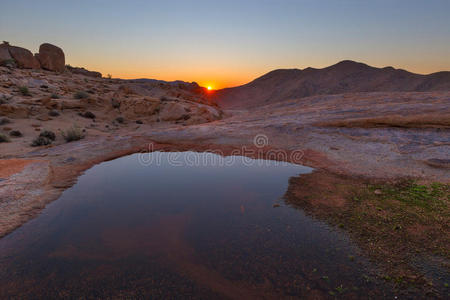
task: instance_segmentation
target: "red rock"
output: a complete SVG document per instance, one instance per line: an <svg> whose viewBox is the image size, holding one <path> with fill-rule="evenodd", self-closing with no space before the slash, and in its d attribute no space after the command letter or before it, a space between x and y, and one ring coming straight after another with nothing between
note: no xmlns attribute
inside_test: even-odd
<svg viewBox="0 0 450 300"><path fill-rule="evenodd" d="M47 70L59 72L63 72L65 69L65 56L63 50L60 48L51 44L45 43L40 45L39 52L36 56L39 61L42 68Z"/></svg>
<svg viewBox="0 0 450 300"><path fill-rule="evenodd" d="M1 44L0 45L0 65L7 61L12 60L12 58L10 54L8 49L9 45L5 43Z"/></svg>
<svg viewBox="0 0 450 300"><path fill-rule="evenodd" d="M8 49L10 54L15 61L16 61L17 65L20 68L33 69L39 69L40 65L37 59L33 56L32 52L24 48L13 46L9 46L8 44Z"/></svg>

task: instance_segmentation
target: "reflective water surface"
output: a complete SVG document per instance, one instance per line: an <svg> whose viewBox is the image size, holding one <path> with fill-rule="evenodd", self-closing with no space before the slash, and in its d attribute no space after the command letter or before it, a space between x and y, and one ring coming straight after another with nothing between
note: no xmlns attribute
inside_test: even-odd
<svg viewBox="0 0 450 300"><path fill-rule="evenodd" d="M135 154L97 165L80 177L76 185L64 192L60 198L46 207L43 213L0 241L0 297L35 298L76 297L89 298L121 297L186 298L280 298L296 296L331 297L336 295L359 296L382 293L383 289L368 276L367 270L370 266L343 232L339 232L293 208L286 206L280 198L285 193L290 177L309 172L310 168L292 164L244 159L232 156L233 162L225 166L210 162L205 165L185 164L186 159L192 152L178 153L175 164L169 153L150 153L151 158L158 156L159 162L144 166ZM206 154L197 153L203 159Z"/></svg>

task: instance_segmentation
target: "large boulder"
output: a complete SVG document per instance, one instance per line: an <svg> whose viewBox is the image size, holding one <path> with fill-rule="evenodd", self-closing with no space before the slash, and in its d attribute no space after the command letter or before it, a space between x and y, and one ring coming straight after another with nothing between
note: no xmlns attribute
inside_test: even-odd
<svg viewBox="0 0 450 300"><path fill-rule="evenodd" d="M2 65L12 60L12 56L10 54L8 49L9 45L6 43L2 43L4 44L0 44L0 65Z"/></svg>
<svg viewBox="0 0 450 300"><path fill-rule="evenodd" d="M8 50L13 59L16 61L18 67L20 68L35 69L39 69L40 67L39 61L33 56L32 52L24 48L13 46L7 45Z"/></svg>
<svg viewBox="0 0 450 300"><path fill-rule="evenodd" d="M59 72L63 72L65 69L65 57L64 53L62 49L58 47L48 43L43 43L45 44L40 45L39 52L36 56L39 61L42 68L47 70Z"/></svg>

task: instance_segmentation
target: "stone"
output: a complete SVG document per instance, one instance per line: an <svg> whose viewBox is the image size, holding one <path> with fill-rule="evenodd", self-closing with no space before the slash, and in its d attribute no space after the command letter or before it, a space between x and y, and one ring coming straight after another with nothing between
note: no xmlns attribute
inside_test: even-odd
<svg viewBox="0 0 450 300"><path fill-rule="evenodd" d="M12 56L10 54L8 49L9 45L4 43L2 44L0 44L0 66L5 65L9 62L13 60Z"/></svg>
<svg viewBox="0 0 450 300"><path fill-rule="evenodd" d="M68 66L66 67L71 73L76 74L83 75L85 76L97 78L101 78L102 76L103 75L99 72L94 71L90 71L84 68Z"/></svg>
<svg viewBox="0 0 450 300"><path fill-rule="evenodd" d="M36 56L40 63L41 67L46 70L58 72L64 72L65 68L65 57L64 53L62 49L54 45L47 43L43 43L45 44L40 45L39 52Z"/></svg>
<svg viewBox="0 0 450 300"><path fill-rule="evenodd" d="M24 48L13 46L8 46L9 53L16 62L16 63L19 68L32 69L38 69L40 68L40 64L39 62L33 55L30 51Z"/></svg>

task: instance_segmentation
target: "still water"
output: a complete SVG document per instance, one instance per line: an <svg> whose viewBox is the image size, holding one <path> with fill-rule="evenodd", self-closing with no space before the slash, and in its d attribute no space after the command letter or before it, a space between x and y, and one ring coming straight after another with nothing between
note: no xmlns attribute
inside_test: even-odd
<svg viewBox="0 0 450 300"><path fill-rule="evenodd" d="M382 293L380 285L371 279L367 270L371 266L359 253L358 249L343 233L284 204L282 197L287 189L289 177L311 172L310 168L292 164L235 157L224 158L216 155L190 152L176 153L149 153L144 163L138 153L94 166L79 178L78 182L45 208L41 214L0 241L0 298L122 298L126 297L151 298L269 298L302 297L365 296Z"/></svg>

